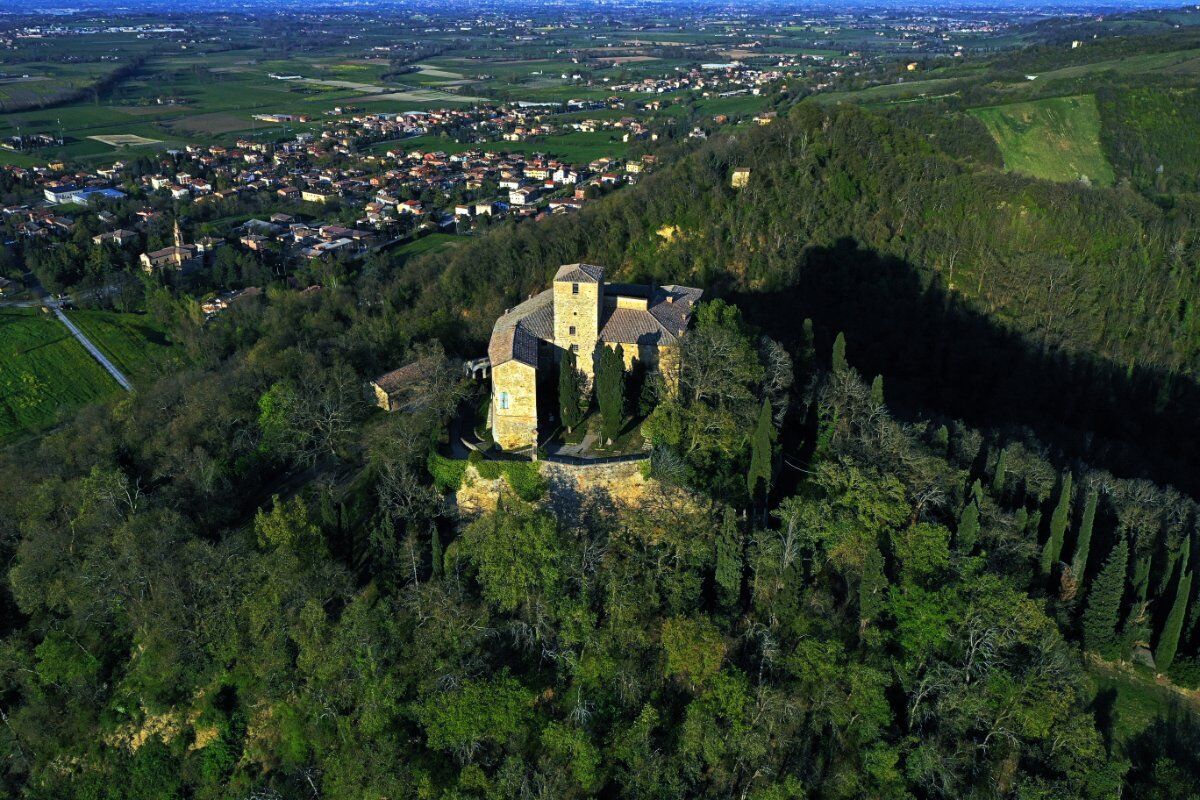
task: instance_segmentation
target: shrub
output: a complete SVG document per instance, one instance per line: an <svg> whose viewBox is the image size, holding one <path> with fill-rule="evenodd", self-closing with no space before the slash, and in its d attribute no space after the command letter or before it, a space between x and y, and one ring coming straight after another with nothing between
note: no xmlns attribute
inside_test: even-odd
<svg viewBox="0 0 1200 800"><path fill-rule="evenodd" d="M530 502L538 501L545 494L546 488L546 482L542 476L538 464L533 462L492 462L496 463L503 463L503 472L507 481L516 494L523 500Z"/></svg>
<svg viewBox="0 0 1200 800"><path fill-rule="evenodd" d="M466 460L447 458L436 453L431 453L427 460L427 467L433 479L435 487L443 493L457 490L462 484L467 464Z"/></svg>

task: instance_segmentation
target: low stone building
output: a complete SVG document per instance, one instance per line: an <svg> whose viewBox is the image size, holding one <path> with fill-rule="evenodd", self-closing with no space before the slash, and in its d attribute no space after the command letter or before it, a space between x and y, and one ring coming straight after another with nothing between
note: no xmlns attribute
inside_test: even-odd
<svg viewBox="0 0 1200 800"><path fill-rule="evenodd" d="M495 323L488 350L492 371L490 418L493 437L500 447L508 450L532 447L538 443L539 381L557 379L557 364L566 350L575 351L579 368L589 383L595 371L594 356L598 342L612 348L621 345L627 370L636 367L663 374L668 386L674 383L678 365L678 345L687 328L696 304L703 294L701 289L671 285L661 286L604 283L604 267L586 264L569 264L558 269L553 286L506 312Z"/></svg>
<svg viewBox="0 0 1200 800"><path fill-rule="evenodd" d="M388 412L404 410L415 384L420 381L427 366L420 361L414 362L379 376L369 383L370 394L376 406Z"/></svg>

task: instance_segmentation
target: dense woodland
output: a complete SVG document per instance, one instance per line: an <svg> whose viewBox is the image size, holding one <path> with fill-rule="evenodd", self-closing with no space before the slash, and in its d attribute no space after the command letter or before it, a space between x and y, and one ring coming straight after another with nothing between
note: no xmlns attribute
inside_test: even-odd
<svg viewBox="0 0 1200 800"><path fill-rule="evenodd" d="M575 216L501 227L464 246L397 265L378 260L304 296L278 289L203 326L191 304L163 286L148 289L148 303L197 364L0 457L0 544L4 557L0 700L5 796L35 798L531 798L1188 797L1200 792L1197 722L1185 711L1122 740L1092 669L1139 658L1181 686L1200 686L1200 607L1193 582L1200 321L1197 317L1197 200L1183 193L1157 204L1135 189L1055 185L1006 175L967 131L959 146L941 145L918 113L894 120L861 110L800 105L778 123L709 143ZM412 358L479 355L496 314L546 283L558 265L581 259L609 265L615 278L705 286L707 300L686 340L680 392L662 399L643 427L655 447L648 467L662 489L637 509L583 496L569 513L512 495L492 514L460 520L435 488L429 458L464 391L448 369L431 369L419 412L383 416L362 402L361 380ZM733 167L752 169L748 187L730 188Z"/></svg>

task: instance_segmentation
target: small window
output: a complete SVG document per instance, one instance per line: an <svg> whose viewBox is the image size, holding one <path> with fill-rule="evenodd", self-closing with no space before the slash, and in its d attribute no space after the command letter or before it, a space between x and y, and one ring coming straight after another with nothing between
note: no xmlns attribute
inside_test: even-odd
<svg viewBox="0 0 1200 800"><path fill-rule="evenodd" d="M576 326L569 326L569 335L573 336L576 335Z"/></svg>
<svg viewBox="0 0 1200 800"><path fill-rule="evenodd" d="M579 294L579 284L577 283L573 283L572 286L572 294Z"/></svg>
<svg viewBox="0 0 1200 800"><path fill-rule="evenodd" d="M500 408L506 411L509 407L509 393L505 392L501 392L499 396Z"/></svg>
<svg viewBox="0 0 1200 800"><path fill-rule="evenodd" d="M573 353L577 354L579 350L579 346L576 344L572 344L570 347L570 351Z"/></svg>

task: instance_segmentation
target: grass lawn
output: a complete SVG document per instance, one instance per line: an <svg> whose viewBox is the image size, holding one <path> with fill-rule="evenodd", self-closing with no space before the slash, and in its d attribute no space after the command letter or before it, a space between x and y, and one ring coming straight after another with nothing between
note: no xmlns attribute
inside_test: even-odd
<svg viewBox="0 0 1200 800"><path fill-rule="evenodd" d="M87 310L70 312L69 317L92 342L136 385L148 382L166 372L183 366L184 360L181 351L170 343L165 331L146 315Z"/></svg>
<svg viewBox="0 0 1200 800"><path fill-rule="evenodd" d="M459 237L450 234L432 233L397 247L391 251L392 255L400 256L401 263L415 256L438 251L461 244L463 240Z"/></svg>
<svg viewBox="0 0 1200 800"><path fill-rule="evenodd" d="M0 440L47 427L58 421L65 412L84 404L106 398L121 392L120 387L58 320L36 309L1 309L0 314Z"/></svg>
<svg viewBox="0 0 1200 800"><path fill-rule="evenodd" d="M1006 169L1039 178L1060 181L1072 181L1085 177L1094 184L1108 186L1114 182L1114 172L1100 146L1100 116L1093 95L1069 96L977 109L971 111L988 129L1000 148Z"/></svg>
<svg viewBox="0 0 1200 800"><path fill-rule="evenodd" d="M588 434L594 435L596 443L592 445L589 451L591 455L599 458L637 454L645 451L645 441L640 432L642 418L627 418L620 432L611 445L607 446L600 445L601 418L597 409L589 409L581 423L568 434L564 428L559 427L552 433L552 438L566 444L581 444Z"/></svg>
<svg viewBox="0 0 1200 800"><path fill-rule="evenodd" d="M1088 673L1096 688L1096 709L1101 725L1110 726L1113 740L1122 744L1143 731L1157 719L1168 716L1173 709L1189 707L1168 688L1158 685L1148 670L1128 667L1118 668L1108 664L1089 659L1086 663Z"/></svg>

